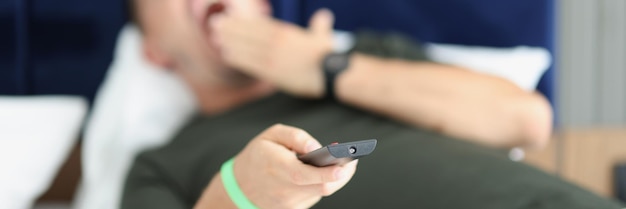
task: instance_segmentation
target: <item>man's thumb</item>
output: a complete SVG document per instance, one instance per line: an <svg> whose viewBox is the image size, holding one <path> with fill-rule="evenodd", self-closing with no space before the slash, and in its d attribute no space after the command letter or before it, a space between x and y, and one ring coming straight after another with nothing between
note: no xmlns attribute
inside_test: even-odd
<svg viewBox="0 0 626 209"><path fill-rule="evenodd" d="M312 32L318 35L328 35L332 34L333 31L334 17L333 13L329 10L327 9L321 9L317 11L316 11L314 15L312 17L310 21L309 27Z"/></svg>

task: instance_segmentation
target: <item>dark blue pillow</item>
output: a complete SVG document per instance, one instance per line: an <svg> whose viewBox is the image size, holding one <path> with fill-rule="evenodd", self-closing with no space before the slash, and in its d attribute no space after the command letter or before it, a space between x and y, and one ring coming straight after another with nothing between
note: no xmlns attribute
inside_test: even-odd
<svg viewBox="0 0 626 209"><path fill-rule="evenodd" d="M0 94L61 94L80 95L92 98L112 60L113 52L118 31L126 21L125 0L92 0L88 1L76 0L0 0L0 28L4 31L0 35ZM334 11L337 17L336 28L350 31L366 28L384 31L400 31L423 41L501 47L521 45L542 46L553 52L554 8L554 0L503 1L499 0L353 0L271 0L277 17L303 25L307 23L309 17L317 8L326 7ZM552 100L553 96L553 70L549 70L541 80L538 89ZM18 35L16 21L22 12L26 12L28 17L25 25L28 30L25 35ZM24 59L18 60L20 52L26 52ZM28 5L26 7L17 7L17 2ZM26 41L18 43L18 36Z"/></svg>
<svg viewBox="0 0 626 209"><path fill-rule="evenodd" d="M11 95L56 94L80 95L91 99L99 86L112 59L117 33L126 20L124 0L92 0L88 1L76 0L11 0L0 3L0 27L3 31L0 35L0 78L0 94ZM27 17L20 25L15 25L22 17ZM22 55L26 55L24 59L17 59ZM26 28L25 32L19 29ZM18 4L25 5L20 8Z"/></svg>

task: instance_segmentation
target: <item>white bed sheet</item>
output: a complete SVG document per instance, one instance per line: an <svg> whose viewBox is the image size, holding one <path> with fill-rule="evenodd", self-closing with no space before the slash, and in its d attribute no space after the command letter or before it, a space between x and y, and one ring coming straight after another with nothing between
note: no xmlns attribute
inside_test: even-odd
<svg viewBox="0 0 626 209"><path fill-rule="evenodd" d="M24 209L31 208L35 200L46 191L79 137L79 133L87 108L85 100L77 97L49 96L25 97L11 97L1 96L0 101L0 208L7 209Z"/></svg>
<svg viewBox="0 0 626 209"><path fill-rule="evenodd" d="M196 109L196 103L191 93L179 78L175 76L169 71L161 69L146 62L142 56L140 32L133 25L127 25L120 33L113 63L97 95L91 117L87 121L83 145L83 177L73 208L86 209L109 209L118 208L126 174L136 155L141 151L167 143Z"/></svg>

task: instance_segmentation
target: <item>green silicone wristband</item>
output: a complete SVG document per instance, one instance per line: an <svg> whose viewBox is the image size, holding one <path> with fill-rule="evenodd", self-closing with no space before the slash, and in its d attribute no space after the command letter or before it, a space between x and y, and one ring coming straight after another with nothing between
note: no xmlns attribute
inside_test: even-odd
<svg viewBox="0 0 626 209"><path fill-rule="evenodd" d="M232 200L239 209L258 209L245 195L241 190L238 184L234 175L234 158L231 159L224 163L221 168L221 176L224 187L231 200Z"/></svg>

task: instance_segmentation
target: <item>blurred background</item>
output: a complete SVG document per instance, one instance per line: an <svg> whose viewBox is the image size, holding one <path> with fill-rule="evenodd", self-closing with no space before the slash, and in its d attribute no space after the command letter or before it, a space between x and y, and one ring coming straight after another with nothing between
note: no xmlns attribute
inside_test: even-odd
<svg viewBox="0 0 626 209"><path fill-rule="evenodd" d="M570 128L601 126L607 126L618 127L626 124L626 1L611 0L586 1L582 0L559 0L558 41L558 51L557 58L559 71L558 79L558 105L561 127Z"/></svg>
<svg viewBox="0 0 626 209"><path fill-rule="evenodd" d="M626 194L619 189L619 172L626 179L626 173L617 166L626 162L626 0L556 0L554 10L555 66L553 86L557 120L554 139L547 149L538 151L527 151L527 162L549 172L563 177L604 196L626 198ZM89 106L102 82L113 59L115 43L118 33L127 20L124 1L96 0L87 1L77 0L2 0L0 6L0 95L9 98L22 95L77 95L82 99L70 101L83 109L84 115L88 114ZM55 180L50 189L40 198L39 202L52 203L59 202L62 208L73 197L80 174L80 146L69 142L68 148L58 150L69 154L61 156L57 163L62 166L60 172L48 177ZM11 113L2 112L2 108L13 105L0 98L0 121ZM80 128L69 128L68 132L77 142L80 138ZM8 158L14 158L13 154L0 154L0 158ZM15 122L0 122L4 128ZM83 118L77 117L78 124ZM30 131L26 128L17 131Z"/></svg>
<svg viewBox="0 0 626 209"><path fill-rule="evenodd" d="M557 5L557 52L556 101L558 124L553 146L541 153L530 153L529 160L568 179L578 183L599 193L607 196L620 195L624 198L623 191L619 190L619 177L624 178L624 174L616 175L620 171L616 166L626 161L626 1L616 0L599 0L595 1L575 0L558 0Z"/></svg>

